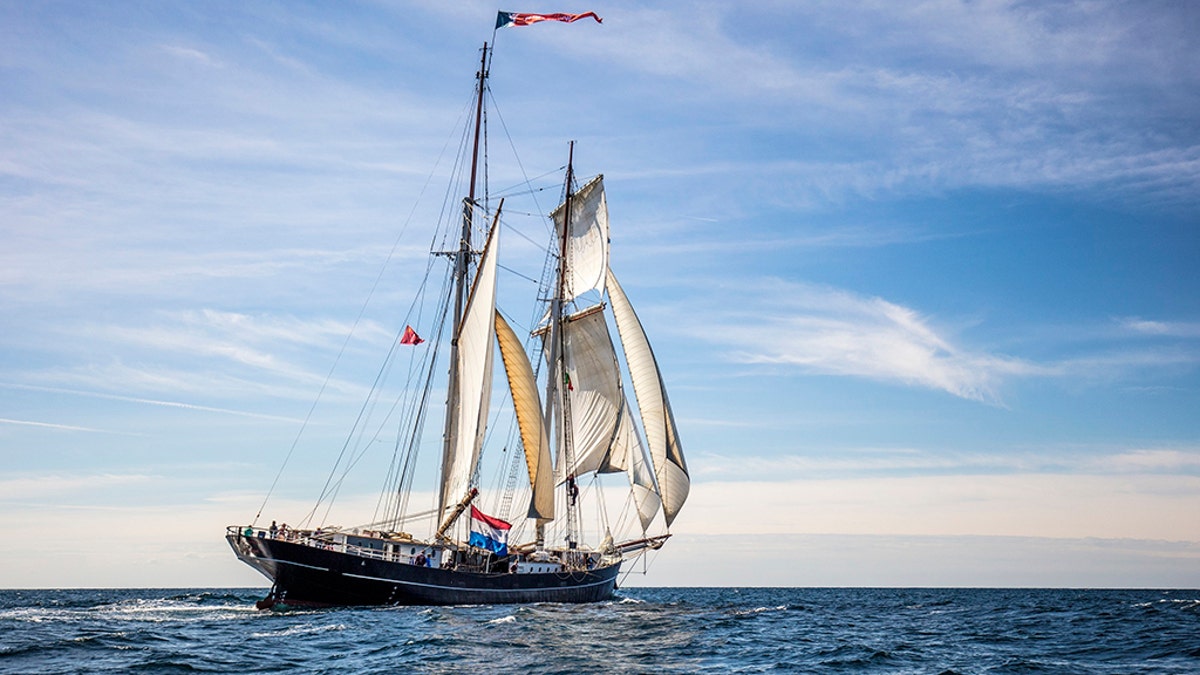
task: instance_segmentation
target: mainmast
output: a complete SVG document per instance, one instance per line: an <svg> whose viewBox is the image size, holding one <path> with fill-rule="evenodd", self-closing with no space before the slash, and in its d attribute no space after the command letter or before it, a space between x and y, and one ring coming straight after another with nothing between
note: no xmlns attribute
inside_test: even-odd
<svg viewBox="0 0 1200 675"><path fill-rule="evenodd" d="M561 466L572 467L574 463L569 398L566 383L568 374L563 362L565 334L563 328L564 305L568 292L568 243L570 235L574 175L573 170L573 155L574 141L570 141L565 183L565 196L557 278L550 308L550 375L547 383L546 406L546 419L555 419L557 445ZM567 542L570 550L577 546L577 530L576 483L573 475L567 479ZM538 542L540 546L545 536L540 522L538 528Z"/></svg>
<svg viewBox="0 0 1200 675"><path fill-rule="evenodd" d="M460 395L458 389L459 341L464 311L463 307L469 286L467 278L472 251L471 241L476 192L484 97L488 70L487 66L488 46L485 41L482 49L480 70L476 73L477 83L473 144L468 195L463 201L462 225L459 248L454 253L454 273L455 279L453 325L449 355L450 371L443 442L443 471L449 466L454 449L454 440L458 431L455 424ZM439 518L443 517L448 504L456 503L463 495L445 495L447 484L444 474L439 495Z"/></svg>

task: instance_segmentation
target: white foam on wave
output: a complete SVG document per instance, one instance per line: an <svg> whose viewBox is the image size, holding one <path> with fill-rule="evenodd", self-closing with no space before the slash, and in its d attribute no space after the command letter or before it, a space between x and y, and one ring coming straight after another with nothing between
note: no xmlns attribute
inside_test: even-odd
<svg viewBox="0 0 1200 675"><path fill-rule="evenodd" d="M138 621L154 623L173 622L187 622L220 619L239 619L259 611L253 605L239 604L203 605L184 601L157 599L139 599L83 610L87 613L93 612L130 621Z"/></svg>
<svg viewBox="0 0 1200 675"><path fill-rule="evenodd" d="M738 610L733 613L736 615L746 615L770 612L787 611L787 605L779 605L781 606L767 607L763 606L745 610Z"/></svg>
<svg viewBox="0 0 1200 675"><path fill-rule="evenodd" d="M39 623L59 618L66 615L69 610L60 609L38 608L26 608L20 607L4 610L0 610L0 620L8 620L23 621L33 623Z"/></svg>
<svg viewBox="0 0 1200 675"><path fill-rule="evenodd" d="M151 599L141 599L84 607L20 607L0 610L0 621L13 621L33 624L75 622L99 619L151 623L184 623L202 621L243 619L248 615L259 611L251 605L230 604L226 605L201 605L175 600Z"/></svg>
<svg viewBox="0 0 1200 675"><path fill-rule="evenodd" d="M310 635L328 632L341 631L346 629L345 624L331 624L320 626L292 626L281 630L251 633L249 637L256 638L266 638L289 637L299 635Z"/></svg>

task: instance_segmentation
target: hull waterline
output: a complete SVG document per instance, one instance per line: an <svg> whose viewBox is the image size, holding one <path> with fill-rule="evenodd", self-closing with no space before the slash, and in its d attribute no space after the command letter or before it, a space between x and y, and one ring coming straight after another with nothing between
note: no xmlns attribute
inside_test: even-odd
<svg viewBox="0 0 1200 675"><path fill-rule="evenodd" d="M404 562L373 559L284 540L227 534L227 541L241 560L273 581L272 593L260 607L276 604L330 606L353 605L444 605L533 603L540 602L583 603L603 601L612 597L620 564L585 570L542 573L472 572L418 566Z"/></svg>

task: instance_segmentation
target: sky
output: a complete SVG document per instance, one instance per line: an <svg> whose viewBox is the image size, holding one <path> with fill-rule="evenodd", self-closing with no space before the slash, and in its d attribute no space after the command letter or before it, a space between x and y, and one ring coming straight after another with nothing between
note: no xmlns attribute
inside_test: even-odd
<svg viewBox="0 0 1200 675"><path fill-rule="evenodd" d="M286 456L289 468L267 511L286 519L313 501L423 272L447 170L444 157L470 98L482 43L492 40L495 11L596 11L604 23L542 24L495 34L490 148L518 148L519 166L498 161L489 182L497 188L560 169L571 139L580 175L605 174L613 241L612 265L642 317L670 391L693 488L668 543L628 585L1200 587L1200 28L1200 7L1178 2L608 2L499 7L478 2L0 2L0 506L8 534L0 543L0 587L263 586L265 581L228 551L223 528L253 519ZM371 508L378 487L373 476L345 486L339 509ZM535 263L512 271L537 278Z"/></svg>

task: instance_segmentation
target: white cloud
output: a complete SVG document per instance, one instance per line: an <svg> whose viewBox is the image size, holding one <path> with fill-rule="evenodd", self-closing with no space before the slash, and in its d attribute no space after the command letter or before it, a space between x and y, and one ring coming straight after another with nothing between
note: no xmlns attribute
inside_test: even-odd
<svg viewBox="0 0 1200 675"><path fill-rule="evenodd" d="M18 426L26 426L67 431L74 431L94 433L116 433L121 434L126 432L120 432L94 428L71 425L24 420L20 420L0 418L0 424L6 424Z"/></svg>
<svg viewBox="0 0 1200 675"><path fill-rule="evenodd" d="M1200 473L1200 449L1147 448L1132 450L1095 459L1091 462L1095 468L1102 471L1117 473L1155 473L1159 472L1180 473L1187 472Z"/></svg>
<svg viewBox="0 0 1200 675"><path fill-rule="evenodd" d="M1200 353L1179 347L1127 346L1119 348L1111 348L1062 359L1052 366L1050 373L1080 381L1113 381L1153 372L1181 374L1192 370L1200 363Z"/></svg>
<svg viewBox="0 0 1200 675"><path fill-rule="evenodd" d="M690 339L713 343L733 362L800 372L862 378L942 391L964 399L1004 406L1003 388L1011 382L1036 378L1088 384L1138 378L1157 373L1190 371L1200 364L1200 353L1186 344L1147 343L1141 336L1191 338L1200 334L1195 323L1122 319L1119 330L1056 326L1051 331L1029 326L1027 338L1035 338L1059 356L1034 360L978 347L936 318L888 300L821 285L775 279L736 282L723 280L698 283L703 292L704 324L682 320Z"/></svg>
<svg viewBox="0 0 1200 675"><path fill-rule="evenodd" d="M1036 474L1075 476L1200 474L1200 449L1185 445L1174 447L1119 448L1107 446L1080 445L1071 447L1037 445L1021 450L1009 449L1002 452L982 452L969 449L933 450L905 447L838 447L832 450L809 449L806 453L775 455L700 453L689 456L690 474L697 480L739 481L768 476L777 481L804 479L898 477L933 475L944 477L965 476Z"/></svg>
<svg viewBox="0 0 1200 675"><path fill-rule="evenodd" d="M0 478L0 499L9 502L19 500L52 500L65 494L78 495L117 488L124 489L132 485L145 485L161 477L144 474L128 474L102 473L104 474L49 475L27 476Z"/></svg>
<svg viewBox="0 0 1200 675"><path fill-rule="evenodd" d="M1200 542L1200 478L1194 475L1104 475L1029 473L1025 474L936 475L746 482L701 482L693 485L687 506L672 529L679 534L775 534L794 533L935 536L958 535L1126 538Z"/></svg>
<svg viewBox="0 0 1200 675"><path fill-rule="evenodd" d="M221 67L221 65L205 52L196 48L179 45L165 44L161 46L161 50L169 55L183 60L207 66Z"/></svg>
<svg viewBox="0 0 1200 675"><path fill-rule="evenodd" d="M1151 320L1134 317L1118 319L1118 324L1123 328L1136 334L1159 337L1200 338L1200 323L1194 322L1187 322Z"/></svg>
<svg viewBox="0 0 1200 675"><path fill-rule="evenodd" d="M745 40L741 31L763 26L763 14L713 2L687 8L687 22L662 9L630 11L619 35L553 36L561 47L594 53L632 69L689 81L673 92L701 110L718 100L724 128L738 134L770 129L772 137L785 133L810 161L773 173L764 194L792 193L798 203L860 195L901 194L978 186L1053 190L1120 186L1122 193L1166 202L1194 197L1200 185L1200 145L1176 142L1173 127L1186 127L1187 109L1194 108L1195 70L1189 58L1186 9L1062 4L1038 7L1016 2L972 3L934 2L915 6L881 3L864 6L780 3L768 10L777 25L795 26L790 39ZM804 128L822 129L823 138L806 144Z"/></svg>
<svg viewBox="0 0 1200 675"><path fill-rule="evenodd" d="M202 357L215 357L258 368L297 376L296 369L281 362L274 352L290 345L303 345L331 349L342 343L353 330L359 339L386 345L392 334L374 322L365 321L357 325L330 319L301 319L293 316L261 314L255 315L209 309L191 311L170 312L160 315L162 323L150 326L135 327L121 324L85 327L84 332L95 337L121 343L135 349L147 348Z"/></svg>
<svg viewBox="0 0 1200 675"><path fill-rule="evenodd" d="M366 394L362 384L328 376L329 359L346 345L351 351L368 345L377 359L380 345L386 346L394 336L372 320L364 320L355 325L335 319L306 319L284 314L252 314L206 309L158 312L138 321L129 317L120 323L64 323L54 329L72 357L57 366L10 373L8 386L167 406L182 407L258 417L272 417L245 411L191 404L180 398L195 396L244 399L250 395L309 400L318 389L359 400ZM88 337L85 349L77 344L80 334ZM40 348L52 347L54 343L43 343ZM125 395L108 394L116 390Z"/></svg>
<svg viewBox="0 0 1200 675"><path fill-rule="evenodd" d="M718 319L719 327L710 323L703 327L704 339L719 339L723 345L736 345L730 356L743 363L781 365L815 373L862 377L942 390L959 397L996 404L1000 402L998 388L1008 376L1042 374L1046 369L1016 358L972 350L954 344L916 311L878 298L864 297L846 291L774 280L748 292L746 297L765 297L771 300L771 310L763 307L760 314L741 312Z"/></svg>
<svg viewBox="0 0 1200 675"><path fill-rule="evenodd" d="M709 535L677 534L653 558L648 572L643 577L640 564L630 565L631 575L623 581L623 586L704 586L825 587L1114 588L1195 588L1200 582L1200 543L1138 539L951 536L843 535ZM705 566L696 565L696 559L705 559Z"/></svg>
<svg viewBox="0 0 1200 675"><path fill-rule="evenodd" d="M834 454L789 454L780 456L701 454L689 456L689 469L693 478L699 480L751 480L755 477L770 476L777 480L820 477L832 477L925 473L954 474L993 472L1008 472L1029 468L1030 460L1023 456L950 453L935 453L909 448L856 448L839 450Z"/></svg>
<svg viewBox="0 0 1200 675"><path fill-rule="evenodd" d="M180 401L118 395L97 390L117 386L134 389L149 388L162 388L177 392L184 391L210 394L223 388L233 390L240 384L240 391L254 388L255 382L201 378L189 373L170 374L159 371L153 373L143 370L122 370L92 371L92 377L87 377L77 371L69 374L41 373L42 378L49 380L59 379L92 386L96 390L82 390L36 385L0 382L0 387L22 390L44 392L157 406L218 413L251 418L292 422L301 422L297 419L243 410L206 406ZM256 390L280 396L293 395L297 393L266 386ZM54 424L48 426L56 428L95 431L101 430ZM130 433L113 431L108 433Z"/></svg>

